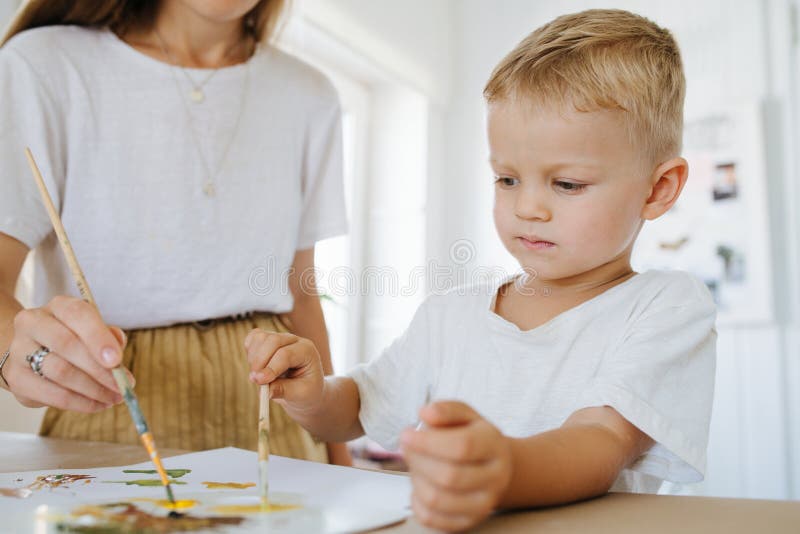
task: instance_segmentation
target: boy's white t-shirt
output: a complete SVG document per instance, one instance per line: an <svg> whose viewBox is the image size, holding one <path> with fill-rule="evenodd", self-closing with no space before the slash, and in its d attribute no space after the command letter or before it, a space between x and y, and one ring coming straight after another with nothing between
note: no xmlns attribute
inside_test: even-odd
<svg viewBox="0 0 800 534"><path fill-rule="evenodd" d="M286 280L296 251L312 247L316 241L345 232L346 224L342 171L341 113L336 91L321 73L284 52L265 45L245 64L219 69L204 86L205 100L197 105L187 98L192 85L180 70L137 52L109 31L54 25L22 32L0 49L0 230L35 250L34 306L44 305L54 294L78 294L28 167L23 147L31 147L105 321L126 328L161 326L255 311L286 312L294 305ZM216 196L209 198L202 191L208 175L203 158L214 177ZM187 69L198 84L209 75L209 70Z"/></svg>
<svg viewBox="0 0 800 534"><path fill-rule="evenodd" d="M509 437L525 437L560 427L573 412L586 407L611 406L657 443L619 476L612 490L655 493L663 480L685 483L703 480L715 371L715 305L704 284L682 272L650 271L635 276L530 331L523 331L493 312L497 283L461 287L442 295L429 297L419 308L406 332L377 358L351 371L361 397L360 421L367 435L389 449L396 448L401 430L417 424L419 408L435 400L459 400L467 403Z"/></svg>

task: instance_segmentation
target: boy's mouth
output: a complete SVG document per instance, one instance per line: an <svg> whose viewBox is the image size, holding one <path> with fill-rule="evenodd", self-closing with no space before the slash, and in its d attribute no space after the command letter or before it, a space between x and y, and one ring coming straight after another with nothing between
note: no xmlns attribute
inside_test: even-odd
<svg viewBox="0 0 800 534"><path fill-rule="evenodd" d="M535 236L519 236L517 238L524 247L528 249L535 250L543 250L551 248L555 246L555 244L551 242L541 239Z"/></svg>

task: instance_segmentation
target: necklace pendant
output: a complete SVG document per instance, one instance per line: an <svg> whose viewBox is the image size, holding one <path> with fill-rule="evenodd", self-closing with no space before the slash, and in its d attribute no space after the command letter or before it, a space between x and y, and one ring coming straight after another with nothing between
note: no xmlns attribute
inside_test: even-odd
<svg viewBox="0 0 800 534"><path fill-rule="evenodd" d="M189 97L193 102L198 103L202 103L204 100L204 95L203 91L199 88L193 88L189 93Z"/></svg>
<svg viewBox="0 0 800 534"><path fill-rule="evenodd" d="M214 185L213 182L208 181L203 185L203 190L204 194L208 197L214 197L216 194L216 190Z"/></svg>

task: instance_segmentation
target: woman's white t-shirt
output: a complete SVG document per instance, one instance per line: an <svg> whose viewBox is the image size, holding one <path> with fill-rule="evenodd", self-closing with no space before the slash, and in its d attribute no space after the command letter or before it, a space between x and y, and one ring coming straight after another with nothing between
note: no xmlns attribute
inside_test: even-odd
<svg viewBox="0 0 800 534"><path fill-rule="evenodd" d="M361 396L360 421L367 435L389 449L396 447L402 429L417 425L419 408L436 400L460 400L470 405L509 437L526 437L560 427L573 412L586 407L610 406L657 443L619 476L613 490L655 493L663 480L685 483L703 480L715 373L715 305L704 284L682 272L648 271L629 280L531 330L524 331L492 312L498 284L484 284L458 288L445 294L429 297L419 308L406 332L376 359L351 371Z"/></svg>
<svg viewBox="0 0 800 534"><path fill-rule="evenodd" d="M24 147L30 147L41 169L72 244L106 322L128 328L160 326L254 311L286 312L294 305L286 280L296 251L313 247L316 241L346 232L342 171L341 116L337 94L323 74L274 47L264 46L246 63L218 70L203 88L205 100L198 105L187 98L191 85L182 71L137 52L109 31L55 25L23 32L0 49L0 230L36 250L32 305L41 305L57 294L78 295L26 162ZM211 71L188 69L189 76L200 83ZM213 175L216 196L205 196L203 185Z"/></svg>

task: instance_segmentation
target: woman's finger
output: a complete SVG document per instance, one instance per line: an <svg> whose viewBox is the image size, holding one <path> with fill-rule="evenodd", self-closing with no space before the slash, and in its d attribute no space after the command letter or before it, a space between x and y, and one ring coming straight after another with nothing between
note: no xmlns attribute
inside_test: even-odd
<svg viewBox="0 0 800 534"><path fill-rule="evenodd" d="M106 408L107 403L103 403L74 392L35 374L22 355L9 359L8 378L12 393L25 392L17 397L24 400L27 406L45 405L61 409L86 413L94 413Z"/></svg>
<svg viewBox="0 0 800 534"><path fill-rule="evenodd" d="M127 336L125 332L120 327L114 326L109 326L110 330L119 343L123 350L124 350L127 344Z"/></svg>
<svg viewBox="0 0 800 534"><path fill-rule="evenodd" d="M105 368L112 368L120 365L122 356L120 344L109 328L103 321L96 307L80 299L62 296L53 298L46 307L56 318L67 326L81 341L88 349L90 355Z"/></svg>
<svg viewBox="0 0 800 534"><path fill-rule="evenodd" d="M54 353L58 354L88 375L97 383L114 393L120 393L110 371L101 365L91 356L88 348L82 342L74 332L45 309L31 309L19 312L14 332L18 335L22 334L36 344L47 347Z"/></svg>
<svg viewBox="0 0 800 534"><path fill-rule="evenodd" d="M110 390L100 384L87 374L56 353L50 352L42 361L40 369L44 378L66 389L107 406L116 404L122 401L121 395Z"/></svg>

